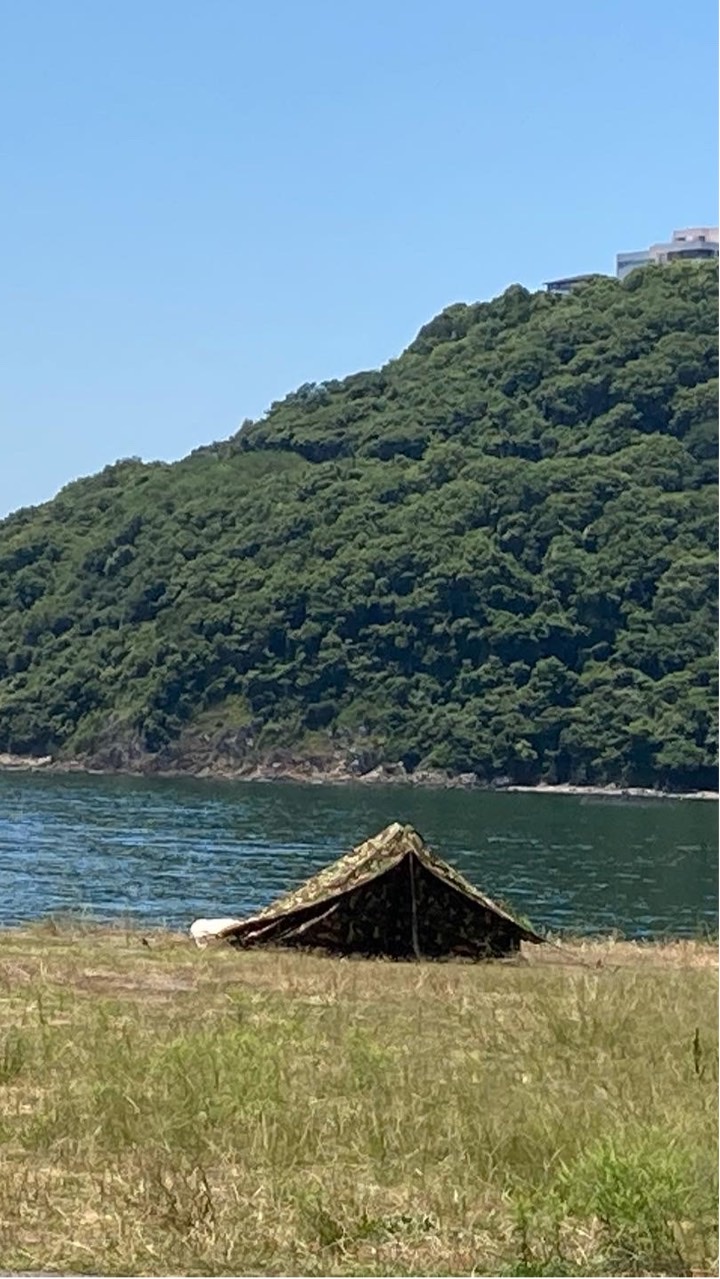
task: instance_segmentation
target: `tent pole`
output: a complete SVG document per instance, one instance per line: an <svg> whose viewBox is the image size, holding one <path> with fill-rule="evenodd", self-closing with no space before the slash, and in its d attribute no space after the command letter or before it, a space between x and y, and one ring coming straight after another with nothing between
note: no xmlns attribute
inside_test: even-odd
<svg viewBox="0 0 720 1279"><path fill-rule="evenodd" d="M412 852L409 855L409 865L411 908L411 930L413 950L416 958L422 959L419 943L417 919L417 907L415 885L415 858Z"/></svg>

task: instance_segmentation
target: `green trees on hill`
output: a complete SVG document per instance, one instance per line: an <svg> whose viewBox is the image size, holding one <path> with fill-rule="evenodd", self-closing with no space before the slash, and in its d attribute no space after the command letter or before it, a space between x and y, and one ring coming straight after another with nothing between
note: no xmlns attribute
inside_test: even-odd
<svg viewBox="0 0 720 1279"><path fill-rule="evenodd" d="M171 465L125 460L63 490L52 503L16 513L0 524L0 750L97 755L119 741L127 752L170 760L194 741L215 741L238 758L261 758L273 750L336 753L367 767L382 761L522 780L622 781L692 787L711 784L715 757L715 667L717 343L715 263L638 270L622 284L599 277L566 299L513 287L492 303L451 307L423 328L406 352L380 370L299 389L232 438Z"/></svg>

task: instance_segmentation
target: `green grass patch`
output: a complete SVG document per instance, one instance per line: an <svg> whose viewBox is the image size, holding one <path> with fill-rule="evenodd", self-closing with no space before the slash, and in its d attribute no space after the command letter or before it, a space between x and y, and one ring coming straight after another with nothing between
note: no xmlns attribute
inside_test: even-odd
<svg viewBox="0 0 720 1279"><path fill-rule="evenodd" d="M197 732L213 733L219 730L246 727L252 720L252 711L245 697L240 694L234 694L204 710L194 715L191 724L192 729Z"/></svg>
<svg viewBox="0 0 720 1279"><path fill-rule="evenodd" d="M173 936L57 927L0 934L0 1265L5 1269L110 1273L420 1275L473 1273L491 1275L712 1274L716 1263L716 952L700 942L656 947L619 943L530 952L524 962L483 965L410 965L329 960L305 955L197 950Z"/></svg>

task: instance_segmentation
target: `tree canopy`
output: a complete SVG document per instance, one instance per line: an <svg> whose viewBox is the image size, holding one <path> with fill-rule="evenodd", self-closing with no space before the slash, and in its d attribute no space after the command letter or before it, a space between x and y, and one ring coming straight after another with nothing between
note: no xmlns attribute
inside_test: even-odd
<svg viewBox="0 0 720 1279"><path fill-rule="evenodd" d="M0 750L104 759L111 743L125 742L125 758L173 760L193 741L215 741L239 760L326 750L371 767L382 761L526 781L618 782L692 787L712 784L716 759L716 586L717 264L679 263L635 271L624 282L596 277L566 298L513 287L489 303L451 306L425 326L403 354L380 369L298 389L227 441L201 448L175 465L127 459L65 487L52 502L16 512L0 523Z"/></svg>

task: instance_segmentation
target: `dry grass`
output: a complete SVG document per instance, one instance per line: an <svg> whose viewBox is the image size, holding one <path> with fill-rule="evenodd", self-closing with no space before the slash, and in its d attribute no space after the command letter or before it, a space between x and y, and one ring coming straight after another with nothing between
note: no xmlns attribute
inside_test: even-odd
<svg viewBox="0 0 720 1279"><path fill-rule="evenodd" d="M555 1275L715 1273L717 1036L716 949L700 941L642 946L613 941L530 949L521 962L484 965L395 965L266 952L197 951L184 937L49 927L0 933L0 1266L4 1269L146 1274Z"/></svg>

